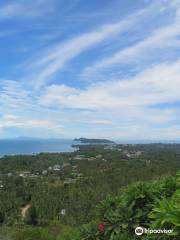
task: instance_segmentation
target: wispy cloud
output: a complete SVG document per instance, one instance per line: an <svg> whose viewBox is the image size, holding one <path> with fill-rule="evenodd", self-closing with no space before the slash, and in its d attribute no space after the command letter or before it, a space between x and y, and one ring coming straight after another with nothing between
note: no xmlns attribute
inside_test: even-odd
<svg viewBox="0 0 180 240"><path fill-rule="evenodd" d="M97 62L91 66L87 67L83 70L82 76L85 78L90 78L105 69L109 69L113 66L121 66L122 62L124 64L141 62L141 63L145 60L149 59L150 61L155 59L157 63L158 55L157 51L164 51L159 54L162 58L162 54L166 54L168 49L175 50L175 56L178 47L179 49L180 43L179 37L180 31L180 5L178 4L174 5L173 3L173 7L176 13L173 22L166 26L163 26L157 29L153 30L146 38L131 46L126 47L112 55L102 59ZM170 5L167 6L170 7ZM166 51L163 50L166 49Z"/></svg>
<svg viewBox="0 0 180 240"><path fill-rule="evenodd" d="M30 90L32 89L27 89L25 85L19 81L7 80L1 80L0 95L1 114L0 117L0 129L5 131L12 128L17 129L21 131L28 131L30 136L31 134L36 135L37 130L37 137L40 131L44 132L44 137L50 134L62 134L63 130L63 125L60 118L56 119L56 117L52 116L44 118L48 111L48 110L42 108L37 103L38 96L35 96L35 93Z"/></svg>
<svg viewBox="0 0 180 240"><path fill-rule="evenodd" d="M21 17L30 17L41 16L48 13L52 11L52 5L50 5L48 0L44 0L28 1L28 2L25 0L16 0L16 1L4 3L0 5L0 19L2 18Z"/></svg>
<svg viewBox="0 0 180 240"><path fill-rule="evenodd" d="M144 9L140 10L133 14L129 16L124 20L111 24L107 24L100 27L97 30L85 33L66 41L55 46L50 47L48 50L38 55L36 59L34 59L32 64L28 63L27 64L31 71L35 72L35 76L31 76L34 80L33 82L38 88L47 82L59 71L70 61L86 50L101 43L107 39L110 39L126 31L131 27L135 25L143 19L147 17L155 7L154 5L150 5L150 6Z"/></svg>
<svg viewBox="0 0 180 240"><path fill-rule="evenodd" d="M140 73L134 77L129 79L122 79L114 81L110 81L105 83L94 84L86 89L84 90L68 87L61 85L52 85L47 87L44 95L40 99L41 103L53 105L56 103L60 106L72 108L84 108L97 109L102 108L109 109L121 107L136 106L149 106L157 104L176 101L180 100L180 94L176 87L180 84L179 74L180 76L180 60L173 63L166 63L160 64L154 67L144 71Z"/></svg>
<svg viewBox="0 0 180 240"><path fill-rule="evenodd" d="M147 137L153 139L167 139L165 138L172 139L180 137L179 127L175 126L179 115L178 107L175 106L171 108L156 108L157 105L162 104L171 103L176 105L176 102L180 101L180 95L176 86L180 84L179 79L180 60L171 64L161 64L148 70L142 72L133 78L116 81L107 82L91 86L84 90L57 85L48 86L44 94L39 97L38 104L44 107L56 107L60 109L73 109L77 111L73 118L74 125L77 121L90 126L94 125L92 134L101 136L102 128L105 136L112 137L112 136L123 139L146 139ZM87 109L93 111L85 114L78 113L78 108L87 111ZM103 118L103 123L99 124ZM172 131L177 130L176 134ZM86 134L90 134L88 130ZM168 129L166 133L165 129Z"/></svg>
<svg viewBox="0 0 180 240"><path fill-rule="evenodd" d="M21 128L21 129L23 128L27 129L27 128L31 129L35 128L39 129L42 128L42 129L46 128L48 131L49 129L53 130L53 129L57 131L57 128L56 128L54 123L46 120L36 120L32 119L34 120L27 119L29 120L22 119L24 120L16 120L16 122L13 118L13 121L11 120L0 122L0 128L8 128L12 127Z"/></svg>
<svg viewBox="0 0 180 240"><path fill-rule="evenodd" d="M124 19L116 17L117 22L107 19L94 24L90 22L86 29L79 27L78 31L66 31L58 18L43 25L44 29L40 32L41 23L36 30L30 29L25 36L23 31L14 38L13 55L2 55L1 62L7 69L1 73L7 76L0 80L0 132L6 136L14 134L34 136L43 135L43 136L70 137L85 135L91 137L106 137L128 139L153 139L180 138L180 111L179 107L180 95L178 88L180 81L179 37L180 33L180 1L161 0L157 1L148 1L146 8L141 10L137 9L129 15L126 15ZM46 17L46 13L54 8L53 3L49 9L48 4L53 1L41 0L34 2L18 0L13 2L9 1L0 6L1 17L6 21L5 17L23 17L24 25L24 17L28 17L29 24L32 17L42 16ZM23 55L19 52L15 57L15 52L20 46L31 49ZM14 65L22 66L16 71L11 71L9 66L13 61ZM37 44L37 37L51 38L48 43L44 40ZM73 70L66 67L70 65L78 74L74 77ZM2 29L2 36L8 37L8 29L6 34ZM125 73L132 71L134 68L138 70L129 75ZM57 28L55 34L51 31L54 26ZM60 5L64 6L67 1L62 1ZM28 38L24 45L19 43L24 43L24 37ZM33 18L32 23L39 24ZM98 79L98 74L102 74L102 78ZM85 11L79 11L79 12L83 15ZM79 21L75 27L81 25ZM163 15L167 19L161 19ZM91 77L90 81L85 80ZM5 38L1 38L2 43ZM59 78L57 73L61 73ZM149 27L145 27L147 23ZM118 73L122 70L122 74Z"/></svg>

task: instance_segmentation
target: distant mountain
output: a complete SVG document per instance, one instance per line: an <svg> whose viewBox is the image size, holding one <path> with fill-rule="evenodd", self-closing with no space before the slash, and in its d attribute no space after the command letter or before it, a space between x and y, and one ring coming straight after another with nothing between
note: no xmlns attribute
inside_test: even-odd
<svg viewBox="0 0 180 240"><path fill-rule="evenodd" d="M37 140L38 138L38 140L41 138L34 137L24 136L20 136L16 138L13 139L18 140Z"/></svg>
<svg viewBox="0 0 180 240"><path fill-rule="evenodd" d="M110 140L104 139L94 139L84 138L80 137L82 138L75 138L74 141L76 141L87 144L114 144L116 143Z"/></svg>

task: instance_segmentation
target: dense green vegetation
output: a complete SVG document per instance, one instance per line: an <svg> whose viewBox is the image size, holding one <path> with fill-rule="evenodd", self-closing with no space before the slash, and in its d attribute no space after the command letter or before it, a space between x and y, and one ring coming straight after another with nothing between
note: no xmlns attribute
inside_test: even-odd
<svg viewBox="0 0 180 240"><path fill-rule="evenodd" d="M99 217L97 221L82 227L81 232L80 239L94 240L95 239L99 240L103 239L112 240L125 240L137 239L134 233L136 227L140 226L147 229L161 229L172 230L172 232L168 234L154 234L148 235L149 239L173 239L175 240L180 239L180 173L173 177L168 177L161 180L145 183L140 182L131 185L121 190L117 197L108 197L106 200L102 201L98 208ZM147 235L145 233L142 239L147 239Z"/></svg>
<svg viewBox="0 0 180 240"><path fill-rule="evenodd" d="M148 144L150 145L121 145L108 147L102 146L83 146L77 151L73 153L50 154L46 153L29 156L6 156L0 159L0 239L4 240L8 239L17 240L68 240L72 239L101 240L136 239L134 229L138 226L155 229L160 228L173 229L174 236L168 236L167 234L151 235L152 239L178 239L178 233L180 226L180 176L175 174L180 167L180 145Z"/></svg>

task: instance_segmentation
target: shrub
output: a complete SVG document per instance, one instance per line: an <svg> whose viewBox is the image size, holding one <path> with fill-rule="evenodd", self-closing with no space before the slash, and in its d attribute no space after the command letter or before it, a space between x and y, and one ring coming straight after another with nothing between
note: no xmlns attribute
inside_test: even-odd
<svg viewBox="0 0 180 240"><path fill-rule="evenodd" d="M98 207L99 215L99 224L95 222L84 226L81 231L81 240L122 240L137 239L134 232L135 228L139 226L154 229L173 229L173 234L169 235L161 234L158 235L154 234L148 236L149 239L172 239L177 240L180 233L180 175L179 173L174 177L168 177L161 180L145 183L136 183L124 188L118 196L114 198L109 196L106 200L102 201ZM146 239L147 236L143 235L141 239Z"/></svg>

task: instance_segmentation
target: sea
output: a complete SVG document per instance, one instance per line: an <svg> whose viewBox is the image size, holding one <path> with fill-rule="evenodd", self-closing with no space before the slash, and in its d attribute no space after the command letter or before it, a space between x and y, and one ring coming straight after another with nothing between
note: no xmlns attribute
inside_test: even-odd
<svg viewBox="0 0 180 240"><path fill-rule="evenodd" d="M0 140L0 155L1 157L5 155L11 155L28 154L26 155L33 154L37 154L43 152L51 152L49 153L58 152L72 152L76 149L71 146L75 142L71 139L8 139L6 140Z"/></svg>
<svg viewBox="0 0 180 240"><path fill-rule="evenodd" d="M72 152L76 150L77 149L72 147L73 144L83 144L77 141L76 142L72 139L23 139L19 138L17 139L6 139L4 140L0 139L0 157L4 156L5 155L21 155L26 154L24 155L36 154L44 152L54 153L63 152ZM171 140L164 141L160 141L156 140L152 141L148 140L125 141L115 140L116 143L123 144L128 144L157 143L180 143L180 141L169 141Z"/></svg>

